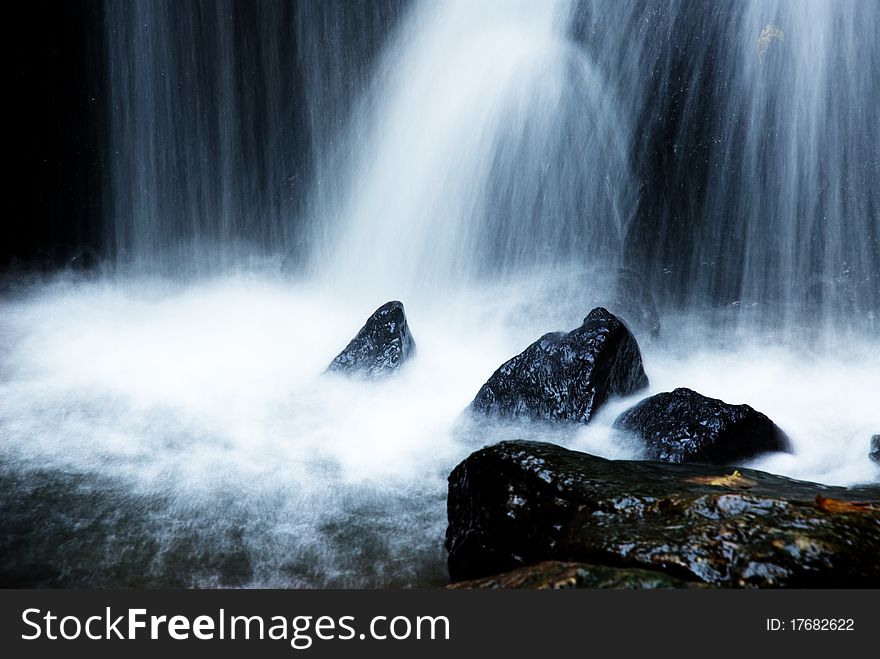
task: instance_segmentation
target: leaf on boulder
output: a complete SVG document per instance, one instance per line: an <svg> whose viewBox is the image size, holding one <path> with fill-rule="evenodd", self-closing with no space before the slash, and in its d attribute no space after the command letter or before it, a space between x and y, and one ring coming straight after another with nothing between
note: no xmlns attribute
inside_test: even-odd
<svg viewBox="0 0 880 659"><path fill-rule="evenodd" d="M687 480L688 482L705 485L741 489L746 489L756 486L757 482L743 476L739 470L735 470L732 474L721 476L694 477Z"/></svg>
<svg viewBox="0 0 880 659"><path fill-rule="evenodd" d="M815 501L816 507L821 510L826 512L838 514L843 513L855 513L868 514L874 512L880 512L880 506L870 502L850 502L817 495Z"/></svg>

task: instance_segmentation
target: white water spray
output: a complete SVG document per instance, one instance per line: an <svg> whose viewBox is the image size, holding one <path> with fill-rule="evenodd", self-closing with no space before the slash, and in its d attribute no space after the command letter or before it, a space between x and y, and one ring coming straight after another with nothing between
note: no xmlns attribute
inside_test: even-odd
<svg viewBox="0 0 880 659"><path fill-rule="evenodd" d="M325 176L351 182L319 212L337 223L315 256L316 269L337 288L350 286L397 295L437 289L454 290L490 275L519 274L540 264L619 263L631 198L626 161L627 134L607 84L579 47L568 38L568 26L573 8L571 2L491 1L480 3L454 1L419 5L385 50L374 82L343 140L356 154Z"/></svg>

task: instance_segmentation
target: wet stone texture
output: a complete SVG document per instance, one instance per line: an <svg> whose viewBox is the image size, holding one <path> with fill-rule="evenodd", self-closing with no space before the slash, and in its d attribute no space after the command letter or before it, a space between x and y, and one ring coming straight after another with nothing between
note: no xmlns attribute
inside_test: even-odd
<svg viewBox="0 0 880 659"><path fill-rule="evenodd" d="M409 329L403 305L398 301L390 301L380 307L372 314L363 327L341 353L332 361L327 370L329 372L363 376L370 378L379 378L396 373L401 366L416 353L416 345Z"/></svg>
<svg viewBox="0 0 880 659"><path fill-rule="evenodd" d="M711 464L727 464L770 452L789 450L787 437L768 417L747 405L732 405L720 400L707 397L687 388L678 388L671 392L660 393L643 400L619 416L614 423L614 428L634 434L644 442L647 459L673 463L697 462Z"/></svg>
<svg viewBox="0 0 880 659"><path fill-rule="evenodd" d="M498 575L467 581L457 582L446 587L450 590L469 589L554 589L593 588L642 589L712 587L706 584L678 579L661 572L636 568L620 568L592 565L582 563L555 561L545 561L540 563L523 567Z"/></svg>
<svg viewBox="0 0 880 659"><path fill-rule="evenodd" d="M549 560L660 571L675 578L728 587L880 587L880 486L838 488L798 481L753 470L631 461L612 461L541 442L502 442L474 453L455 468L449 477L447 545L450 577L454 581L479 579Z"/></svg>
<svg viewBox="0 0 880 659"><path fill-rule="evenodd" d="M586 423L605 401L612 395L626 395L646 387L648 383L637 342L625 325L616 316L598 306L590 312L580 327L568 333L558 332L546 334L500 367L480 389L470 407L472 412L503 418L522 418L534 421L566 421Z"/></svg>

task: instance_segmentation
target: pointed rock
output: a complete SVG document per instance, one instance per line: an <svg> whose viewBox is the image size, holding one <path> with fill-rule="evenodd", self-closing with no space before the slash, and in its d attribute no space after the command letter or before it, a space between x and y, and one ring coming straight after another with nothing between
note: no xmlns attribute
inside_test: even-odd
<svg viewBox="0 0 880 659"><path fill-rule="evenodd" d="M380 378L397 372L400 367L415 354L416 345L409 329L403 305L400 301L390 301L378 308L369 318L363 327L340 354L332 361L327 370L329 372L358 375L370 378Z"/></svg>
<svg viewBox="0 0 880 659"><path fill-rule="evenodd" d="M597 307L590 312L580 327L570 332L548 333L501 366L480 389L470 407L473 412L505 418L525 418L537 421L568 421L586 423L611 395L627 395L648 385L637 342L624 324L615 316L602 307Z"/></svg>

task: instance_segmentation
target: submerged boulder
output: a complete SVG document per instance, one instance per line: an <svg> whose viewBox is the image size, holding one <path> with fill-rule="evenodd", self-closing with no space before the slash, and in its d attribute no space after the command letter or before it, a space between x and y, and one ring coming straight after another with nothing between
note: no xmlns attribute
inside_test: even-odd
<svg viewBox="0 0 880 659"><path fill-rule="evenodd" d="M880 433L872 437L871 441L871 445L870 458L876 462L880 462Z"/></svg>
<svg viewBox="0 0 880 659"><path fill-rule="evenodd" d="M360 375L372 378L382 377L394 373L410 358L415 354L416 344L410 332L402 303L398 301L390 301L378 308L369 318L366 323L346 347L330 364L326 371Z"/></svg>
<svg viewBox="0 0 880 659"><path fill-rule="evenodd" d="M500 367L480 389L470 407L473 412L505 418L524 418L536 421L570 421L586 423L611 395L627 395L648 385L637 342L624 324L606 309L599 307L592 310L579 328L567 333L559 332L546 334Z"/></svg>
<svg viewBox="0 0 880 659"><path fill-rule="evenodd" d="M626 269L620 269L616 278L613 292L609 306L611 311L619 316L640 338L647 337L651 339L659 338L661 324L660 318L654 298L641 277L634 271Z"/></svg>
<svg viewBox="0 0 880 659"><path fill-rule="evenodd" d="M453 470L449 478L447 543L449 575L453 581L480 579L544 561L571 561L616 567L656 570L676 578L730 587L880 587L880 487L840 488L793 480L754 470L732 470L703 465L676 465L652 462L608 460L545 443L518 441L497 444L473 453Z"/></svg>
<svg viewBox="0 0 880 659"><path fill-rule="evenodd" d="M523 567L501 574L474 580L458 582L445 587L449 590L474 589L565 589L588 588L624 589L643 589L709 587L705 584L678 579L662 572L637 568L621 568L572 562L552 561L545 561L540 563Z"/></svg>
<svg viewBox="0 0 880 659"><path fill-rule="evenodd" d="M731 405L720 400L707 397L687 388L678 388L671 392L660 393L643 400L619 416L614 423L614 428L634 433L644 441L647 459L673 463L698 462L712 464L725 464L750 458L763 453L788 450L788 440L782 431L766 416L747 405Z"/></svg>

